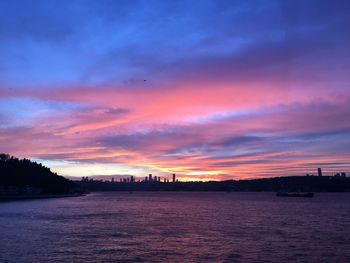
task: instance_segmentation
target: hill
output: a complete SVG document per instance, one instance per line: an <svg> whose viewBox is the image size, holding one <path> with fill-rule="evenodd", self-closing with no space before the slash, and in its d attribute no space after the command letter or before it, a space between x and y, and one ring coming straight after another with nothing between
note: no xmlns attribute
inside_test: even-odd
<svg viewBox="0 0 350 263"><path fill-rule="evenodd" d="M76 187L75 183L65 178L54 173L48 168L39 163L31 161L27 159L19 159L7 154L0 154L0 195L28 195L67 194L74 193Z"/></svg>

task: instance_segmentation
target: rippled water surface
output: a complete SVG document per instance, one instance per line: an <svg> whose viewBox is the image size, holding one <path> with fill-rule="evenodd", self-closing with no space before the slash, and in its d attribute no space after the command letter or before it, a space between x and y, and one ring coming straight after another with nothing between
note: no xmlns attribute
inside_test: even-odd
<svg viewBox="0 0 350 263"><path fill-rule="evenodd" d="M278 198L272 193L215 193L151 192L115 193L96 193L84 197L25 201L6 202L0 203L0 262L23 263L36 262L350 262L350 194L317 194L315 198Z"/></svg>

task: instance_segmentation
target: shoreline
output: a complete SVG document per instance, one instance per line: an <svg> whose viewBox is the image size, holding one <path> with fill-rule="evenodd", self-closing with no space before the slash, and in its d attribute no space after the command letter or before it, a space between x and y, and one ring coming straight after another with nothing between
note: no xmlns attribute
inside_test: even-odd
<svg viewBox="0 0 350 263"><path fill-rule="evenodd" d="M45 199L55 198L78 197L84 196L87 194L80 194L76 193L78 194L54 194L36 195L8 195L0 196L0 202L3 201L24 200Z"/></svg>

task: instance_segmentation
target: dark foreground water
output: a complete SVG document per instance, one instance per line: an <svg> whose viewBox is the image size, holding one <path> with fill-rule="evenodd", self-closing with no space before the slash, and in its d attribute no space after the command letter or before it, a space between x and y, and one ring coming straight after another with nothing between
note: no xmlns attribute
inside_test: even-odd
<svg viewBox="0 0 350 263"><path fill-rule="evenodd" d="M51 199L0 203L0 262L23 263L36 262L350 262L350 194L317 194L315 198L278 198L272 193L206 193L160 192L146 193L99 193L77 198Z"/></svg>

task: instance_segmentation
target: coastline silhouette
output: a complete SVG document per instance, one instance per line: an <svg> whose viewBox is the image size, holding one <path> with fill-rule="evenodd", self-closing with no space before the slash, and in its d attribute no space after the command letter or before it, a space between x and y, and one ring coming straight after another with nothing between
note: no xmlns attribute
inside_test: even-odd
<svg viewBox="0 0 350 263"><path fill-rule="evenodd" d="M339 173L334 176L322 176L321 168L318 168L318 176L292 176L268 178L245 180L210 181L206 182L182 182L177 179L175 174L171 174L172 180L171 180L150 174L141 181L132 176L115 181L113 177L111 181L91 179L84 177L79 181L69 180L54 173L48 168L39 163L33 162L27 159L19 159L7 154L0 154L0 196L36 196L52 194L64 195L71 194L83 194L92 191L224 191L228 192L235 191L246 191L259 192L263 191L276 192L283 190L290 192L350 192L350 178L346 177L346 173Z"/></svg>

